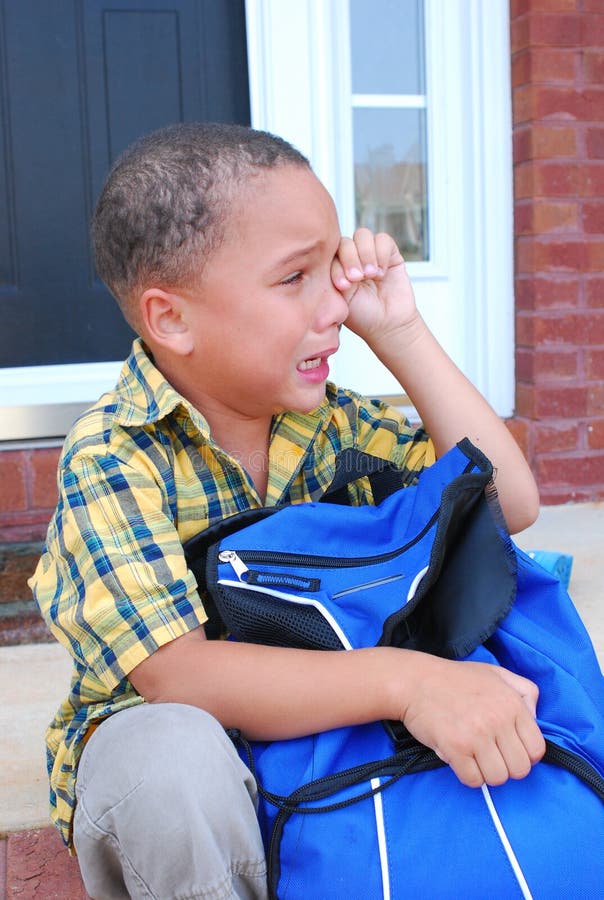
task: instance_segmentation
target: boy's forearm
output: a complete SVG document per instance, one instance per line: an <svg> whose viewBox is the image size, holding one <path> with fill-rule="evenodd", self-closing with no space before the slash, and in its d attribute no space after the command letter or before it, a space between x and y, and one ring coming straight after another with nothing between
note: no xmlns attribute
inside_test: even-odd
<svg viewBox="0 0 604 900"><path fill-rule="evenodd" d="M536 484L527 462L504 423L480 393L468 380L442 348L418 313L415 318L399 331L381 337L371 346L375 353L401 384L414 404L424 424L435 444L437 455L441 455L466 435L491 460L496 471L496 483L500 500L510 531L515 533L529 526L538 517L539 499Z"/></svg>
<svg viewBox="0 0 604 900"><path fill-rule="evenodd" d="M397 717L401 713L391 696L389 655L395 653L405 658L409 653L391 648L373 648L351 651L314 651L262 646L226 641L206 641L200 628L160 649L130 674L130 680L145 699L155 702L181 702L202 707L212 714L226 727L236 727L252 739L286 739L343 726ZM401 657L401 671L405 669L406 660Z"/></svg>
<svg viewBox="0 0 604 900"><path fill-rule="evenodd" d="M346 651L308 651L206 640L201 627L161 648L129 674L136 689L150 702L179 702L199 706L212 714L225 728L237 728L250 739L267 740L287 739L337 728L386 719L401 720L418 740L435 750L465 784L501 783L509 777L524 777L544 752L544 741L534 719L538 692L534 684L500 667L479 663L449 661L419 652L387 647L375 647Z"/></svg>

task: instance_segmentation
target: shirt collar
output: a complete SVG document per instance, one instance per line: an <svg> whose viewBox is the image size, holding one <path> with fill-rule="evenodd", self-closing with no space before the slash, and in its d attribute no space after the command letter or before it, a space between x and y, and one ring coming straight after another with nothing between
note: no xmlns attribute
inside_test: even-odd
<svg viewBox="0 0 604 900"><path fill-rule="evenodd" d="M116 387L117 403L115 414L115 421L122 426L139 427L156 423L181 406L201 432L209 435L209 426L204 417L184 398L176 391L154 364L152 357L141 339L137 338L133 343L131 352L122 367Z"/></svg>

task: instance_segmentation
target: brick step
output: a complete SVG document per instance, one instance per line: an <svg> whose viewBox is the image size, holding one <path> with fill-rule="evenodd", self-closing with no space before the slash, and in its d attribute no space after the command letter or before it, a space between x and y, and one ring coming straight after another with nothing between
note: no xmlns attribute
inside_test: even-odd
<svg viewBox="0 0 604 900"><path fill-rule="evenodd" d="M63 900L90 900L82 881L77 860L68 854L55 828L51 826L46 828L13 833L0 841L0 895L8 900Z"/></svg>
<svg viewBox="0 0 604 900"><path fill-rule="evenodd" d="M45 642L53 640L31 596L27 581L34 571L41 553L42 544L38 542L0 543L0 646Z"/></svg>

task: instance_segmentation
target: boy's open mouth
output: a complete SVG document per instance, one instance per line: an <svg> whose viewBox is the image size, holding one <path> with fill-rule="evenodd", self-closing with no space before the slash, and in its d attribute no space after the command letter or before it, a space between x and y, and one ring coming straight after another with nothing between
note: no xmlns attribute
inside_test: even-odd
<svg viewBox="0 0 604 900"><path fill-rule="evenodd" d="M305 371L318 368L321 365L322 359L321 357L317 357L305 360L298 365L298 370Z"/></svg>
<svg viewBox="0 0 604 900"><path fill-rule="evenodd" d="M297 370L302 378L308 383L317 384L327 379L329 375L329 369L328 358L338 350L337 344L336 346L320 350L315 356L307 358L297 364Z"/></svg>

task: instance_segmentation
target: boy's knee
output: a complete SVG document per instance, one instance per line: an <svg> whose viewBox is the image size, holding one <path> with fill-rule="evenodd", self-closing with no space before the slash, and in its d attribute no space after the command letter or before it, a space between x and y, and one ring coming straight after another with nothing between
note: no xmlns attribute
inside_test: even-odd
<svg viewBox="0 0 604 900"><path fill-rule="evenodd" d="M256 793L253 778L241 761L220 724L207 712L186 704L143 704L115 714L98 728L85 749L80 765L76 790L79 803L84 803L87 817L101 825L108 815L113 818L119 808L120 818L159 816L191 817L196 810L212 818L215 803L227 809L230 801L237 807L246 802L255 807Z"/></svg>
<svg viewBox="0 0 604 900"><path fill-rule="evenodd" d="M219 723L205 711L181 704L145 704L115 714L96 730L84 752L79 768L73 837L87 888L100 885L100 896L110 880L112 896L206 896L205 890L218 891L207 896L232 896L231 881L240 876L255 887L247 893L236 891L237 896L264 896L265 871L264 854L255 809L255 784ZM174 873L178 873L179 891L175 892Z"/></svg>

